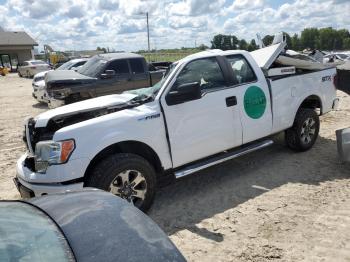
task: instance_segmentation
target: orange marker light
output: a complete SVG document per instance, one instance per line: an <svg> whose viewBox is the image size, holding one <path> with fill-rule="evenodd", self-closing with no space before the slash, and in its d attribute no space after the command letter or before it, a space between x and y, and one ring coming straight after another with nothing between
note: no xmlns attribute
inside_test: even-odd
<svg viewBox="0 0 350 262"><path fill-rule="evenodd" d="M66 140L61 142L61 158L60 156L61 163L66 162L68 159L70 155L73 151L75 147L75 145L74 140Z"/></svg>

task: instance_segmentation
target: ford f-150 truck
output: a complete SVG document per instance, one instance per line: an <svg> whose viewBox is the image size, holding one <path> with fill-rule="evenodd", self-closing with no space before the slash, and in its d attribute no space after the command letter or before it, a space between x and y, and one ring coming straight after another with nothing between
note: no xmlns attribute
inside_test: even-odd
<svg viewBox="0 0 350 262"><path fill-rule="evenodd" d="M337 104L336 91L333 80L337 71L333 68L315 71L300 71L289 67L278 69L274 62L285 47L285 43L281 43L252 52L211 50L191 55L173 64L162 80L155 86L117 95L111 95L71 104L45 112L26 121L24 138L29 150L17 161L17 174L15 181L22 196L36 196L70 190L78 190L86 186L94 187L109 191L133 203L142 210L149 208L156 192L156 185L173 178L180 178L219 163L265 147L272 144L271 135L284 131L287 145L295 151L305 151L311 148L317 139L320 125L319 116L331 111Z"/></svg>
<svg viewBox="0 0 350 262"><path fill-rule="evenodd" d="M149 71L149 66L143 56L131 53L109 53L94 56L85 64L76 71L68 70L59 70L51 71L46 74L45 81L46 91L49 97L48 102L49 107L52 108L78 101L99 96L122 93L123 91L152 86L162 79L164 70Z"/></svg>

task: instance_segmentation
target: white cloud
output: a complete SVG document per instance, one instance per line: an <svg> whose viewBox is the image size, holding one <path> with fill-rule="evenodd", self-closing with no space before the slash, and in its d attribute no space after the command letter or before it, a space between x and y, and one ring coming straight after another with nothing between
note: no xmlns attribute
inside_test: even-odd
<svg viewBox="0 0 350 262"><path fill-rule="evenodd" d="M228 7L227 11L237 11L247 9L251 9L258 8L263 6L264 2L263 0L235 0L231 6L229 7Z"/></svg>
<svg viewBox="0 0 350 262"><path fill-rule="evenodd" d="M55 14L60 7L60 1L50 0L12 0L9 6L15 10L22 14L26 17L34 19L40 19L45 18L51 15Z"/></svg>
<svg viewBox="0 0 350 262"><path fill-rule="evenodd" d="M186 1L182 1L174 3L170 3L169 6L169 15L190 16L196 16L215 12L219 12L225 2L225 0L219 0L215 1L209 0L184 0Z"/></svg>
<svg viewBox="0 0 350 262"><path fill-rule="evenodd" d="M154 0L62 0L58 1L50 0L7 0L0 8L0 22L3 27L10 30L25 30L38 40L41 45L48 44L59 50L70 49L94 49L98 46L110 47L119 50L130 50L147 49L146 25L145 12L149 12L149 18L151 41L151 47L164 48L170 48L177 47L198 45L202 43L209 45L213 35L220 33L229 33L250 41L258 32L262 35L285 31L291 33L299 32L306 27L323 27L330 26L349 29L350 21L349 11L350 7L350 0L297 0L285 2L281 1L279 5L272 6L271 1L261 0L168 0L164 1Z"/></svg>

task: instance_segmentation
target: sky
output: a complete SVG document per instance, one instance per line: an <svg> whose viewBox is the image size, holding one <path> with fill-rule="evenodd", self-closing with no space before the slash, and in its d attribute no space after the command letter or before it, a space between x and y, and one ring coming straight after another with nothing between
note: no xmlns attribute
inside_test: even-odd
<svg viewBox="0 0 350 262"><path fill-rule="evenodd" d="M203 44L209 45L213 36L220 33L225 34L232 34L250 41L258 33L262 36L283 31L293 34L298 33L305 27L332 27L337 29L344 28L350 30L350 0L288 0L284 1L274 0L59 0L0 0L0 26L9 31L27 31L39 44L39 50L46 43L58 51L69 50L91 50L99 46L121 51L135 51L147 48L146 12L149 12L150 38L151 49L187 47Z"/></svg>

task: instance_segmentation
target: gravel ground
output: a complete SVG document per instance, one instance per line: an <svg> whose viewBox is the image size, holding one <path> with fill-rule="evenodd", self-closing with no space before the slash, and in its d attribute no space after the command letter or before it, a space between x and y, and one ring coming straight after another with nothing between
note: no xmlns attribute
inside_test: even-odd
<svg viewBox="0 0 350 262"><path fill-rule="evenodd" d="M161 189L149 214L163 229L170 237L189 261L350 261L350 164L341 164L337 157L335 135L336 129L350 126L350 97L343 93L337 92L342 101L339 111L332 112L322 117L320 137L312 150L304 153L293 153L283 145L283 135L275 137L276 143L271 147L208 169L192 176L182 179L171 185ZM16 159L25 151L21 138L24 118L48 110L45 106L38 104L31 96L31 80L18 78L14 73L0 79L0 199L13 199L19 196L12 182L15 172Z"/></svg>

